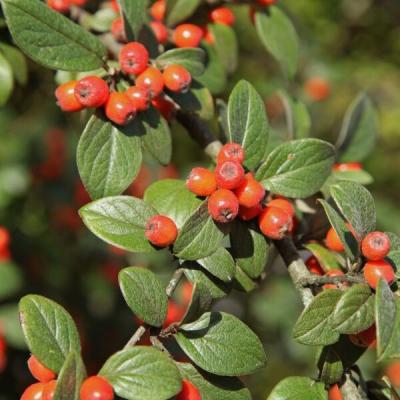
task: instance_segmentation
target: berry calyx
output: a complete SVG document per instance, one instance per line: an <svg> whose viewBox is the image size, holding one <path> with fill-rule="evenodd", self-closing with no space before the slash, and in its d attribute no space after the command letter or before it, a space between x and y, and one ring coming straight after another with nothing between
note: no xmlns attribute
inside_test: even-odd
<svg viewBox="0 0 400 400"><path fill-rule="evenodd" d="M331 227L328 231L325 239L325 243L328 249L338 252L343 252L344 250L344 246L335 230Z"/></svg>
<svg viewBox="0 0 400 400"><path fill-rule="evenodd" d="M92 108L97 108L105 104L108 99L109 95L109 88L106 82L102 79L96 76L87 76L78 81L75 87L74 92L77 99L79 103L85 107Z"/></svg>
<svg viewBox="0 0 400 400"><path fill-rule="evenodd" d="M199 167L195 167L197 168L193 168L186 182L186 185L189 190L194 193L198 196L208 196L212 194L217 189L217 185L215 176L213 172L205 168Z"/></svg>
<svg viewBox="0 0 400 400"><path fill-rule="evenodd" d="M33 355L31 355L27 362L28 366L29 369L32 375L37 381L45 383L50 381L54 379L56 377L56 373L51 370L45 366Z"/></svg>
<svg viewBox="0 0 400 400"><path fill-rule="evenodd" d="M105 113L108 119L115 123L119 125L126 125L134 118L136 114L136 110L134 106L128 96L124 93L116 92L111 92L105 107Z"/></svg>
<svg viewBox="0 0 400 400"><path fill-rule="evenodd" d="M111 28L111 32L113 36L116 40L120 42L124 42L126 41L126 37L124 28L124 24L123 19L120 17L115 19L112 23Z"/></svg>
<svg viewBox="0 0 400 400"><path fill-rule="evenodd" d="M365 347L375 348L376 346L376 327L374 323L371 327L357 334L353 334L349 335L349 338L352 343L360 347Z"/></svg>
<svg viewBox="0 0 400 400"><path fill-rule="evenodd" d="M185 379L182 382L182 388L181 392L177 395L176 400L201 400L201 396L199 391L196 386L195 386L189 381Z"/></svg>
<svg viewBox="0 0 400 400"><path fill-rule="evenodd" d="M333 171L343 172L352 171L358 171L362 170L362 164L358 162L351 162L347 163L337 163L333 165Z"/></svg>
<svg viewBox="0 0 400 400"><path fill-rule="evenodd" d="M259 226L262 233L267 237L276 240L282 239L285 235L291 231L293 227L293 222L292 217L283 210L279 208L275 207L271 207L267 206L262 212L259 216Z"/></svg>
<svg viewBox="0 0 400 400"><path fill-rule="evenodd" d="M192 24L181 24L176 27L173 33L173 41L177 47L181 48L198 47L202 39L203 35L203 31L199 26Z"/></svg>
<svg viewBox="0 0 400 400"><path fill-rule="evenodd" d="M162 23L157 21L153 21L149 24L156 38L158 43L163 44L165 44L168 40L168 30L166 26Z"/></svg>
<svg viewBox="0 0 400 400"><path fill-rule="evenodd" d="M143 88L148 90L152 98L159 96L162 92L164 88L164 82L162 73L158 69L154 67L149 67L141 74L139 76L136 80L136 86Z"/></svg>
<svg viewBox="0 0 400 400"><path fill-rule="evenodd" d="M239 209L239 203L236 197L232 191L225 189L217 189L208 199L208 211L212 218L217 222L226 223L230 222L235 219L238 213Z"/></svg>
<svg viewBox="0 0 400 400"><path fill-rule="evenodd" d="M163 73L163 77L165 86L170 90L174 92L183 92L187 91L191 83L192 79L191 74L183 67L179 65L171 65L166 67Z"/></svg>
<svg viewBox="0 0 400 400"><path fill-rule="evenodd" d="M53 400L54 396L56 390L57 382L56 380L51 380L50 382L46 383L45 387L43 391L42 398L41 400Z"/></svg>
<svg viewBox="0 0 400 400"><path fill-rule="evenodd" d="M339 387L336 383L329 388L328 395L328 400L343 400L343 398Z"/></svg>
<svg viewBox="0 0 400 400"><path fill-rule="evenodd" d="M159 21L163 21L165 17L166 9L166 1L164 0L158 0L154 2L150 9L150 14L155 20Z"/></svg>
<svg viewBox="0 0 400 400"><path fill-rule="evenodd" d="M160 247L166 247L170 245L175 241L178 234L178 230L173 220L166 216L160 215L156 215L149 219L146 225L145 234L146 238L154 245Z"/></svg>
<svg viewBox="0 0 400 400"><path fill-rule="evenodd" d="M277 198L272 200L266 205L270 206L280 208L290 215L292 217L296 216L295 215L295 209L292 203L286 199L282 198Z"/></svg>
<svg viewBox="0 0 400 400"><path fill-rule="evenodd" d="M91 376L84 381L81 387L80 392L80 400L114 400L114 394L113 389L109 382L104 378L100 376Z"/></svg>
<svg viewBox="0 0 400 400"><path fill-rule="evenodd" d="M245 178L245 174L243 168L239 163L230 161L226 161L217 165L215 170L215 174L217 185L220 188L228 189L230 190L238 188L242 183Z"/></svg>
<svg viewBox="0 0 400 400"><path fill-rule="evenodd" d="M367 283L371 288L376 289L377 286L380 279L385 280L389 285L395 280L395 276L393 268L391 264L383 260L378 260L376 261L368 261L365 265L363 271L364 277Z"/></svg>
<svg viewBox="0 0 400 400"><path fill-rule="evenodd" d="M242 182L235 190L235 195L237 196L240 206L250 208L254 207L261 202L265 195L265 190L263 186L257 181L253 177L252 173L247 173L244 180Z"/></svg>
<svg viewBox="0 0 400 400"><path fill-rule="evenodd" d="M60 13L62 13L64 14L69 12L70 6L70 1L68 0L47 0L47 5L54 10Z"/></svg>
<svg viewBox="0 0 400 400"><path fill-rule="evenodd" d="M77 99L75 95L75 88L78 82L78 81L74 80L65 83L57 87L55 94L57 101L58 106L65 112L74 112L82 110L84 107Z"/></svg>
<svg viewBox="0 0 400 400"><path fill-rule="evenodd" d="M148 109L150 105L150 95L148 90L142 87L135 86L131 86L133 87L128 88L125 93L131 101L134 107L137 111L144 111Z"/></svg>
<svg viewBox="0 0 400 400"><path fill-rule="evenodd" d="M26 388L21 397L20 400L42 400L42 395L46 384L41 382L39 382L31 385Z"/></svg>
<svg viewBox="0 0 400 400"><path fill-rule="evenodd" d="M223 163L223 162L227 161L231 161L236 162L240 164L242 164L244 160L245 154L244 150L242 146L236 143L228 143L223 146L220 150L217 156L217 164Z"/></svg>
<svg viewBox="0 0 400 400"><path fill-rule="evenodd" d="M249 208L247 207L241 206L240 205L238 214L240 218L244 221L248 221L253 219L255 218L262 212L263 208L261 204L258 204L254 206Z"/></svg>
<svg viewBox="0 0 400 400"><path fill-rule="evenodd" d="M333 269L328 271L327 271L325 275L331 277L342 276L344 275L343 271L342 271L338 269ZM323 288L326 289L337 289L341 286L339 285L343 285L347 286L346 283L342 282L337 284L333 283L323 285Z"/></svg>
<svg viewBox="0 0 400 400"><path fill-rule="evenodd" d="M119 61L121 69L124 73L137 75L145 71L148 65L149 59L149 54L147 50L143 44L136 42L131 42L122 47L119 54Z"/></svg>
<svg viewBox="0 0 400 400"><path fill-rule="evenodd" d="M376 231L370 233L362 240L361 245L362 254L369 260L373 260L374 261L382 259L389 253L391 245L390 238L383 232Z"/></svg>
<svg viewBox="0 0 400 400"><path fill-rule="evenodd" d="M218 7L211 11L209 15L211 21L215 23L219 23L224 24L229 26L233 25L235 21L235 17L233 11L226 7Z"/></svg>
<svg viewBox="0 0 400 400"><path fill-rule="evenodd" d="M324 271L321 266L316 257L314 256L310 256L305 262L306 265L309 271L313 274L321 276L324 275Z"/></svg>

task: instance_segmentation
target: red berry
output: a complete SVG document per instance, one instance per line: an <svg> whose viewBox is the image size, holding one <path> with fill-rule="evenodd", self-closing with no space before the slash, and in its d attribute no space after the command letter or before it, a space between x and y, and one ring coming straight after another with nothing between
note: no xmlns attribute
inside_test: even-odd
<svg viewBox="0 0 400 400"><path fill-rule="evenodd" d="M235 194L237 197L240 205L249 208L254 207L261 202L265 195L265 190L263 186L257 181L253 177L252 173L246 173L245 178L240 185L240 186L235 189Z"/></svg>
<svg viewBox="0 0 400 400"><path fill-rule="evenodd" d="M78 81L75 87L74 92L77 99L84 107L93 108L97 108L105 104L108 99L109 95L109 88L107 83L102 79L96 76L88 76Z"/></svg>
<svg viewBox="0 0 400 400"><path fill-rule="evenodd" d="M136 85L146 89L150 92L150 96L153 98L159 96L162 92L164 88L164 82L162 74L157 68L153 67L149 67L141 74L139 76L136 80Z"/></svg>
<svg viewBox="0 0 400 400"><path fill-rule="evenodd" d="M190 85L192 80L191 75L185 68L179 65L171 65L166 67L163 73L163 77L165 86L170 90L174 92L186 92Z"/></svg>
<svg viewBox="0 0 400 400"><path fill-rule="evenodd" d="M186 311L187 310L183 307L177 304L174 301L170 300L168 302L167 315L165 320L163 324L163 328L165 328L169 326L173 323L180 322L184 316Z"/></svg>
<svg viewBox="0 0 400 400"><path fill-rule="evenodd" d="M247 207L241 206L240 205L238 214L240 218L244 221L248 221L253 219L259 215L262 212L263 208L261 204L258 204L254 206L249 208Z"/></svg>
<svg viewBox="0 0 400 400"><path fill-rule="evenodd" d="M290 215L292 217L296 216L295 215L295 211L294 207L291 202L283 198L276 198L278 199L274 199L269 202L268 205L269 206L280 208Z"/></svg>
<svg viewBox="0 0 400 400"><path fill-rule="evenodd" d="M331 227L327 233L325 240L325 243L328 249L338 252L343 252L344 250L344 246L335 230Z"/></svg>
<svg viewBox="0 0 400 400"><path fill-rule="evenodd" d="M217 164L219 164L225 161L232 161L241 164L243 163L245 155L243 147L241 145L234 143L228 143L223 146L219 152L217 156Z"/></svg>
<svg viewBox="0 0 400 400"><path fill-rule="evenodd" d="M392 362L387 366L385 370L384 375L388 377L391 383L395 388L399 388L400 386L400 361L395 361L393 362Z"/></svg>
<svg viewBox="0 0 400 400"><path fill-rule="evenodd" d="M8 247L10 242L10 237L9 233L7 229L1 226L0 227L0 249L3 249Z"/></svg>
<svg viewBox="0 0 400 400"><path fill-rule="evenodd" d="M54 396L56 390L57 382L56 380L51 380L50 382L46 383L42 396L42 399L40 400L53 400Z"/></svg>
<svg viewBox="0 0 400 400"><path fill-rule="evenodd" d="M131 86L133 87L128 88L125 93L131 101L135 109L139 111L144 111L148 109L150 105L150 95L148 90L147 89L136 86Z"/></svg>
<svg viewBox="0 0 400 400"><path fill-rule="evenodd" d="M166 216L160 215L156 215L149 219L146 225L145 235L148 240L154 245L160 247L166 247L170 245L175 241L178 234L178 230L173 220Z"/></svg>
<svg viewBox="0 0 400 400"><path fill-rule="evenodd" d="M363 271L364 277L367 283L371 288L376 289L377 286L380 279L384 280L390 285L395 279L395 275L391 264L383 260L379 260L375 261L368 261L365 265Z"/></svg>
<svg viewBox="0 0 400 400"><path fill-rule="evenodd" d="M239 209L239 203L236 197L232 191L225 189L217 189L208 199L208 211L212 218L217 222L226 223L230 222L235 219L238 213Z"/></svg>
<svg viewBox="0 0 400 400"><path fill-rule="evenodd" d="M56 377L56 373L51 370L45 366L33 355L32 354L28 360L28 367L33 377L37 380L44 383L48 382L52 380Z"/></svg>
<svg viewBox="0 0 400 400"><path fill-rule="evenodd" d="M225 7L218 7L211 11L209 15L211 21L215 23L219 23L227 25L233 25L235 21L235 17L234 14L229 8Z"/></svg>
<svg viewBox="0 0 400 400"><path fill-rule="evenodd" d="M176 400L201 400L201 396L199 391L196 386L195 386L189 381L185 379L182 382L182 388L181 392L177 395Z"/></svg>
<svg viewBox="0 0 400 400"><path fill-rule="evenodd" d="M305 262L306 265L309 271L313 274L322 276L323 274L324 276L324 272L316 257L314 256L310 256Z"/></svg>
<svg viewBox="0 0 400 400"><path fill-rule="evenodd" d="M147 50L144 45L138 42L130 42L123 46L119 54L119 61L121 69L124 73L138 75L145 71L148 65L149 59L149 54Z"/></svg>
<svg viewBox="0 0 400 400"><path fill-rule="evenodd" d="M192 283L188 281L186 281L182 286L180 294L181 294L181 302L185 305L189 305L189 302L190 304L192 298L193 292L194 287Z"/></svg>
<svg viewBox="0 0 400 400"><path fill-rule="evenodd" d="M230 161L226 161L217 165L215 171L215 175L218 187L231 190L239 187L245 179L245 175L243 167L238 163Z"/></svg>
<svg viewBox="0 0 400 400"><path fill-rule="evenodd" d="M325 275L330 277L343 276L344 274L341 270L337 269L333 269L328 271L327 272ZM323 288L326 289L337 289L341 286L339 285L343 285L347 286L347 283L343 282L344 283L336 284L332 283L323 285Z"/></svg>
<svg viewBox="0 0 400 400"><path fill-rule="evenodd" d="M167 42L168 38L168 30L166 26L162 23L157 21L152 21L151 23L150 21L150 26L159 44L164 44Z"/></svg>
<svg viewBox="0 0 400 400"><path fill-rule="evenodd" d="M54 10L61 13L66 13L69 11L70 7L70 0L47 0L47 5Z"/></svg>
<svg viewBox="0 0 400 400"><path fill-rule="evenodd" d="M163 21L165 16L166 8L166 1L164 0L158 0L154 2L150 9L150 14L155 20L159 21Z"/></svg>
<svg viewBox="0 0 400 400"><path fill-rule="evenodd" d="M291 231L293 224L292 217L280 208L272 207L267 206L262 212L259 216L259 225L260 229L265 236L272 239L278 240L283 238L287 233Z"/></svg>
<svg viewBox="0 0 400 400"><path fill-rule="evenodd" d="M80 400L114 400L114 395L113 388L106 379L100 376L91 376L84 381L81 387L80 392Z"/></svg>
<svg viewBox="0 0 400 400"><path fill-rule="evenodd" d="M212 33L208 28L209 27L206 26L202 27L203 35L204 40L208 43L212 45L215 43L215 39L213 34Z"/></svg>
<svg viewBox="0 0 400 400"><path fill-rule="evenodd" d="M215 176L213 172L205 168L199 167L195 167L197 168L193 168L186 182L186 185L189 190L199 196L208 196L212 194L217 188L216 180Z"/></svg>
<svg viewBox="0 0 400 400"><path fill-rule="evenodd" d="M375 348L376 346L376 327L374 323L371 327L357 334L355 334L349 335L349 338L353 344L354 344L361 347L366 347Z"/></svg>
<svg viewBox="0 0 400 400"><path fill-rule="evenodd" d="M42 400L42 395L46 384L41 382L33 384L26 388L21 397L20 400Z"/></svg>
<svg viewBox="0 0 400 400"><path fill-rule="evenodd" d="M336 384L335 384L331 386L328 392L328 400L343 400L343 398L338 385Z"/></svg>
<svg viewBox="0 0 400 400"><path fill-rule="evenodd" d="M136 114L136 110L134 106L128 96L124 93L116 92L111 92L105 107L105 113L108 119L115 123L119 125L126 125L134 118Z"/></svg>
<svg viewBox="0 0 400 400"><path fill-rule="evenodd" d="M273 5L278 1L276 0L257 0L257 3L263 6L268 6Z"/></svg>
<svg viewBox="0 0 400 400"><path fill-rule="evenodd" d="M320 77L315 77L306 81L304 90L307 94L312 100L317 102L326 99L330 94L331 90L329 82L325 79Z"/></svg>
<svg viewBox="0 0 400 400"><path fill-rule="evenodd" d="M378 260L382 259L389 253L391 245L390 238L383 232L376 231L370 233L362 240L361 247L363 255L369 260Z"/></svg>
<svg viewBox="0 0 400 400"><path fill-rule="evenodd" d="M117 41L122 42L126 42L126 36L124 28L124 24L123 19L120 17L115 19L112 23L111 28L111 32L113 36Z"/></svg>
<svg viewBox="0 0 400 400"><path fill-rule="evenodd" d="M333 165L333 170L336 171L342 172L353 171L358 171L362 170L362 164L358 162L350 162L348 163L337 163Z"/></svg>
<svg viewBox="0 0 400 400"><path fill-rule="evenodd" d="M173 41L177 47L183 48L192 47L198 47L203 36L203 31L199 26L192 24L181 24L176 27L173 33Z"/></svg>
<svg viewBox="0 0 400 400"><path fill-rule="evenodd" d="M151 103L161 114L167 121L170 121L173 117L175 113L176 109L174 103L166 98L165 96L161 95L152 99Z"/></svg>
<svg viewBox="0 0 400 400"><path fill-rule="evenodd" d="M79 81L73 80L58 86L55 92L55 95L57 99L57 103L62 110L68 112L74 112L82 110L84 107L77 99L75 95L75 88L78 82Z"/></svg>

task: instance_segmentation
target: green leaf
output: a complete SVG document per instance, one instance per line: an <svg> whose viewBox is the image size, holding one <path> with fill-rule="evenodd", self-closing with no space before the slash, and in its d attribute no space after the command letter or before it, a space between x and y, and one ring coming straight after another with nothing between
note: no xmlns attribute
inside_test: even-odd
<svg viewBox="0 0 400 400"><path fill-rule="evenodd" d="M192 15L200 4L200 0L167 0L166 21L168 26L172 26L178 23L187 19Z"/></svg>
<svg viewBox="0 0 400 400"><path fill-rule="evenodd" d="M16 48L12 46L8 45L4 43L0 43L0 51L8 61L11 67L14 76L17 82L22 85L26 84L28 77L28 69L26 59L24 55Z"/></svg>
<svg viewBox="0 0 400 400"><path fill-rule="evenodd" d="M378 362L390 359L395 359L400 357L400 300L394 296L389 286L385 280L381 279L378 284L376 291L375 302L376 330L377 336L377 360Z"/></svg>
<svg viewBox="0 0 400 400"><path fill-rule="evenodd" d="M160 400L166 400L177 394L181 389L181 377L179 371L173 361L166 355L160 351L150 347L136 346L135 347L117 352L108 359L98 374L107 379L113 387L116 394L120 397L130 400L141 400L145 399Z"/></svg>
<svg viewBox="0 0 400 400"><path fill-rule="evenodd" d="M207 87L214 96L220 94L224 89L226 85L227 81L227 76L224 68L217 55L215 48L211 45L203 41L201 46L205 49L207 57L206 58L206 67L203 74L201 76L197 77L197 81Z"/></svg>
<svg viewBox="0 0 400 400"><path fill-rule="evenodd" d="M374 297L368 285L360 284L351 287L350 289L346 290L341 298L338 302L332 316L332 327L338 332L344 334L356 334L365 330L371 326L374 322Z"/></svg>
<svg viewBox="0 0 400 400"><path fill-rule="evenodd" d="M240 81L233 90L229 98L228 107L228 115L229 141L243 145L246 155L244 165L249 169L253 169L261 162L266 150L268 142L269 128L268 121L263 100L251 84L245 81Z"/></svg>
<svg viewBox="0 0 400 400"><path fill-rule="evenodd" d="M329 385L339 382L341 379L344 371L343 364L340 357L335 350L334 346L325 346L322 350L318 360L319 380Z"/></svg>
<svg viewBox="0 0 400 400"><path fill-rule="evenodd" d="M341 182L331 186L331 194L337 205L344 217L350 224L358 235L360 240L369 233L375 230L376 224L376 213L374 200L370 192L362 186L353 182Z"/></svg>
<svg viewBox="0 0 400 400"><path fill-rule="evenodd" d="M224 235L223 232L212 219L208 213L207 202L205 201L186 221L182 227L174 244L173 250L175 255L180 258L187 260L195 260L203 258L210 255L215 252L218 248Z"/></svg>
<svg viewBox="0 0 400 400"><path fill-rule="evenodd" d="M13 72L10 64L3 54L0 52L0 107L4 105L8 100L13 91L14 83Z"/></svg>
<svg viewBox="0 0 400 400"><path fill-rule="evenodd" d="M23 281L21 272L17 265L11 262L0 262L0 300L3 300L8 297L16 293L22 287Z"/></svg>
<svg viewBox="0 0 400 400"><path fill-rule="evenodd" d="M139 114L132 124L133 130L139 134L142 140L144 146L155 159L163 165L167 165L171 162L172 148L172 140L170 130L167 122L156 109L151 108L146 111Z"/></svg>
<svg viewBox="0 0 400 400"><path fill-rule="evenodd" d="M336 146L338 150L339 158L339 162L348 162L363 161L372 151L375 145L377 133L377 118L375 109L367 95L361 93L350 106L345 116L339 137Z"/></svg>
<svg viewBox="0 0 400 400"><path fill-rule="evenodd" d="M232 315L220 312L206 313L210 315L210 323L207 328L189 332L180 332L175 335L177 341L179 345L188 357L197 365L204 370L217 375L226 376L231 376L249 374L264 366L266 362L266 357L261 342L255 334L248 326Z"/></svg>
<svg viewBox="0 0 400 400"><path fill-rule="evenodd" d="M350 181L358 183L363 185L367 185L373 182L373 178L367 171L361 170L357 170L359 171L333 171L332 176L335 180L340 181L338 180Z"/></svg>
<svg viewBox="0 0 400 400"><path fill-rule="evenodd" d="M224 24L216 23L214 24L208 24L208 28L214 39L214 46L216 50L218 56L221 62L228 74L232 73L236 70L238 61L238 45L236 35L234 31L230 26Z"/></svg>
<svg viewBox="0 0 400 400"><path fill-rule="evenodd" d="M194 80L191 85L189 90L183 93L173 92L168 92L169 96L179 105L181 109L188 112L197 114L201 119L209 120L213 118L214 114L214 103L213 98L209 90L200 83Z"/></svg>
<svg viewBox="0 0 400 400"><path fill-rule="evenodd" d="M99 32L107 32L111 31L113 21L116 19L115 10L111 7L107 8L102 8L97 11L92 15L88 14L87 21L85 18L85 22L90 29Z"/></svg>
<svg viewBox="0 0 400 400"><path fill-rule="evenodd" d="M2 328L2 333L6 340L8 346L21 350L26 351L27 347L21 326L19 318L18 308L18 304L11 303L6 305L0 306L0 325Z"/></svg>
<svg viewBox="0 0 400 400"><path fill-rule="evenodd" d="M137 38L141 29L143 25L146 20L146 15L148 7L148 0L118 0L121 7L122 12L124 19L125 30L128 38L130 40Z"/></svg>
<svg viewBox="0 0 400 400"><path fill-rule="evenodd" d="M205 63L206 55L204 50L200 48L177 48L168 50L160 55L156 60L157 66L162 69L175 64L180 65L187 69L193 77L198 77L196 76L202 75L205 69Z"/></svg>
<svg viewBox="0 0 400 400"><path fill-rule="evenodd" d="M210 292L206 286L200 282L195 283L193 288L191 300L186 312L185 316L183 317L182 322L186 324L192 322L196 320L205 312L210 309L212 301L212 296ZM182 325L179 327L182 328Z"/></svg>
<svg viewBox="0 0 400 400"><path fill-rule="evenodd" d="M197 261L200 265L213 275L225 282L230 282L233 278L235 274L235 263L232 257L228 251L223 247L218 247L217 251L206 257L198 260Z"/></svg>
<svg viewBox="0 0 400 400"><path fill-rule="evenodd" d="M138 267L129 267L120 271L119 276L119 280L121 291L127 304L138 318L148 324L157 327L161 327L166 317L167 313L168 298L165 292L165 289L162 282L154 273L147 269Z"/></svg>
<svg viewBox="0 0 400 400"><path fill-rule="evenodd" d="M328 400L328 395L324 388L324 384L316 382L309 378L305 377L288 377L283 380L276 385L266 400Z"/></svg>
<svg viewBox="0 0 400 400"><path fill-rule="evenodd" d="M71 351L80 352L80 343L78 331L71 317L64 308L52 301L44 297L36 295L27 295L21 299L19 305L20 319L25 338L30 351L47 367L56 372L60 371L67 357Z"/></svg>
<svg viewBox="0 0 400 400"><path fill-rule="evenodd" d="M309 243L304 245L304 247L311 251L318 261L322 269L326 272L330 270L334 270L341 269L341 267L337 259L333 253L326 248L321 245L317 243Z"/></svg>
<svg viewBox="0 0 400 400"><path fill-rule="evenodd" d="M347 226L345 222L335 209L331 206L325 200L319 199L327 215L328 219L334 230L335 230L344 246L346 255L353 261L355 261L359 254L359 246L357 241L353 234Z"/></svg>
<svg viewBox="0 0 400 400"><path fill-rule="evenodd" d="M235 277L234 286L236 289L248 293L256 289L257 288L257 284L237 265L236 266Z"/></svg>
<svg viewBox="0 0 400 400"><path fill-rule="evenodd" d="M149 243L144 234L147 221L158 212L141 200L130 196L116 196L101 199L90 203L81 208L79 212L86 226L97 236L106 242L118 247L134 252L148 252L154 250L153 246Z"/></svg>
<svg viewBox="0 0 400 400"><path fill-rule="evenodd" d="M331 173L331 169L334 161L335 151L332 145L324 141L317 139L301 139L283 143L274 149L263 164L261 165L256 174L256 178L261 181L267 189L274 193L293 198L303 198L308 197L316 193L322 186Z"/></svg>
<svg viewBox="0 0 400 400"><path fill-rule="evenodd" d="M335 343L339 338L339 333L333 330L333 325L332 314L343 293L340 290L328 289L317 295L310 304L303 312L296 323L293 332L293 337L300 343L307 345L317 346L318 345L327 345Z"/></svg>
<svg viewBox="0 0 400 400"><path fill-rule="evenodd" d="M3 0L2 4L8 27L15 42L25 53L35 61L49 68L76 71L88 71L103 66L104 60L107 54L107 49L96 37L38 0Z"/></svg>
<svg viewBox="0 0 400 400"><path fill-rule="evenodd" d="M132 182L138 173L142 162L142 155L139 137L126 135L126 134L103 117L98 115L93 115L88 122L84 131L80 138L77 149L77 163L79 172L84 185L92 199L98 199L103 197L121 194Z"/></svg>
<svg viewBox="0 0 400 400"><path fill-rule="evenodd" d="M86 371L81 357L79 353L72 351L66 358L65 362L57 378L56 390L54 394L54 400L80 400L80 388L82 383L86 376Z"/></svg>
<svg viewBox="0 0 400 400"><path fill-rule="evenodd" d="M257 12L255 16L255 25L259 36L264 46L274 57L279 63L285 74L291 78L295 75L298 67L299 57L299 42L297 33L291 21L284 12L277 7L268 7L268 13Z"/></svg>
<svg viewBox="0 0 400 400"><path fill-rule="evenodd" d="M184 180L164 179L155 182L148 187L144 195L144 201L156 209L161 214L170 217L180 229L186 221L200 205L203 202L198 197L187 189Z"/></svg>
<svg viewBox="0 0 400 400"><path fill-rule="evenodd" d="M237 377L218 377L199 370L189 363L176 363L179 369L183 379L187 379L195 385L199 391L202 400L251 400L251 395L249 391Z"/></svg>
<svg viewBox="0 0 400 400"><path fill-rule="evenodd" d="M237 220L236 220L233 225L232 229L230 233L231 249L232 254L238 266L250 277L255 279L259 277L265 268L267 263L270 247L264 235L262 235L255 223L247 223Z"/></svg>

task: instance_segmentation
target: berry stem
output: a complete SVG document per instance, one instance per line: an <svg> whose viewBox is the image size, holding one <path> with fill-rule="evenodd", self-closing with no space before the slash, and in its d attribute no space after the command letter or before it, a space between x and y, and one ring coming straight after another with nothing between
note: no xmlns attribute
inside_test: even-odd
<svg viewBox="0 0 400 400"><path fill-rule="evenodd" d="M146 331L146 325L141 325L135 332L131 338L129 340L124 347L124 349L135 346L140 340Z"/></svg>
<svg viewBox="0 0 400 400"><path fill-rule="evenodd" d="M153 346L159 350L163 352L167 355L172 358L171 354L169 352L163 344L158 338L157 336L150 336L150 341L152 345Z"/></svg>

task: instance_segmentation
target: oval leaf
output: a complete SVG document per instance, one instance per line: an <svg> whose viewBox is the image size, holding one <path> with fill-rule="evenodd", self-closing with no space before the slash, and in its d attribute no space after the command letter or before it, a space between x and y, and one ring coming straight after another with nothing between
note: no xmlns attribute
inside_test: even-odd
<svg viewBox="0 0 400 400"><path fill-rule="evenodd" d="M305 377L290 377L285 379L278 383L272 391L267 400L328 400L328 395L324 388L324 384L316 382L309 378Z"/></svg>
<svg viewBox="0 0 400 400"><path fill-rule="evenodd" d="M121 290L127 304L138 318L148 324L157 327L161 327L166 317L167 311L168 299L163 285L160 279L154 273L147 269L136 267L131 267L120 270L119 277L119 282Z"/></svg>
<svg viewBox="0 0 400 400"><path fill-rule="evenodd" d="M192 15L200 4L200 0L167 0L166 21L169 26L177 25L177 23L185 20Z"/></svg>
<svg viewBox="0 0 400 400"><path fill-rule="evenodd" d="M170 65L177 64L182 66L188 70L193 77L199 76L204 72L205 66L205 60L206 56L204 50L200 48L177 48L168 50L160 55L156 60L157 65L162 69Z"/></svg>
<svg viewBox="0 0 400 400"><path fill-rule="evenodd" d="M308 243L303 246L308 249L317 259L322 269L326 272L330 270L340 270L341 267L337 259L334 254L329 250L321 245L317 243Z"/></svg>
<svg viewBox="0 0 400 400"><path fill-rule="evenodd" d="M122 14L124 18L124 23L125 29L128 39L132 39L137 38L144 22L145 22L146 18L146 14L148 7L148 0L134 0L136 1L128 0L118 0L121 7Z"/></svg>
<svg viewBox="0 0 400 400"><path fill-rule="evenodd" d="M0 51L8 61L11 67L14 76L17 82L22 85L26 84L28 77L28 68L25 56L16 48L13 46L8 45L4 43L0 43Z"/></svg>
<svg viewBox="0 0 400 400"><path fill-rule="evenodd" d="M210 255L204 258L197 260L198 264L200 265L212 274L221 280L225 282L230 282L233 278L235 274L235 263L232 257L228 251L223 247L219 247L217 251Z"/></svg>

